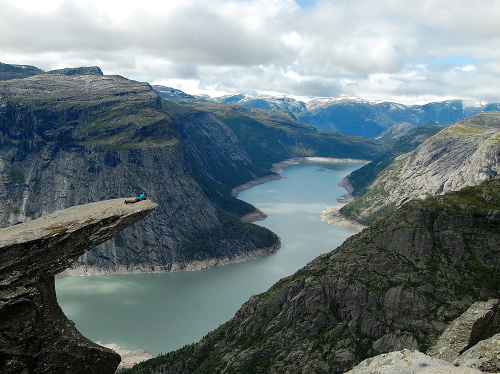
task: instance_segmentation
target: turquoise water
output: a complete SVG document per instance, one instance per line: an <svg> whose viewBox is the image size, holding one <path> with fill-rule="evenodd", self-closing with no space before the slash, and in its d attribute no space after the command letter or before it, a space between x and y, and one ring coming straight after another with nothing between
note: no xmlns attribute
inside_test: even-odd
<svg viewBox="0 0 500 374"><path fill-rule="evenodd" d="M277 253L260 259L193 272L184 272L161 274L140 274L66 278L57 280L56 285L59 303L67 316L74 321L80 332L91 340L116 343L127 349L143 349L154 355L168 352L197 341L221 324L229 320L245 301L251 296L265 291L281 278L292 274L320 254L333 250L355 231L331 226L320 221L320 213L329 205L337 205L336 198L347 192L337 185L342 178L362 165L347 163L304 163L284 169L284 179L266 183L240 193L239 198L251 203L268 215L267 219L257 223L272 230L281 237L282 247Z"/></svg>

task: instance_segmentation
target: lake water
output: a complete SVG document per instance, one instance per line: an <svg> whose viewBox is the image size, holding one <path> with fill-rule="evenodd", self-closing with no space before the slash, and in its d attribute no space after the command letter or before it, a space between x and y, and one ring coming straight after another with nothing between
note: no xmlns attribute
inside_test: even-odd
<svg viewBox="0 0 500 374"><path fill-rule="evenodd" d="M230 319L245 301L252 295L264 292L280 279L293 273L318 256L334 249L355 231L328 225L320 221L320 213L329 205L339 204L334 200L347 192L337 185L342 178L362 165L350 163L303 163L285 169L282 175L287 178L257 186L240 193L239 198L252 204L267 214L268 218L257 223L270 229L281 237L282 247L277 253L260 259L193 272L183 272L160 274L139 274L65 278L57 280L56 286L59 303L68 318L74 321L79 331L91 340L116 343L126 349L143 349L154 355L170 352L190 343L196 342L209 332Z"/></svg>

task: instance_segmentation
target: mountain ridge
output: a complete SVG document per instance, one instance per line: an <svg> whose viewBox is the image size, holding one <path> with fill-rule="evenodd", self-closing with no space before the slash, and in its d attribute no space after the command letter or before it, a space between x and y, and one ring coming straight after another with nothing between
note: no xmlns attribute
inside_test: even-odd
<svg viewBox="0 0 500 374"><path fill-rule="evenodd" d="M345 179L353 179L355 200L342 208L340 212L349 218L367 225L371 224L411 199L437 195L458 190L466 186L478 185L486 180L497 178L500 171L500 112L492 111L479 114L471 118L458 121L429 137L410 152L398 152L395 157L387 158L377 165L373 164L362 168ZM373 167L377 169L376 177L373 172Z"/></svg>
<svg viewBox="0 0 500 374"><path fill-rule="evenodd" d="M364 98L309 98L303 101L287 96L277 96L267 95L253 96L237 94L213 98L205 96L198 96L199 99L215 102L230 103L243 106L271 110L280 110L290 112L300 121L321 130L332 130L348 135L357 135L371 138L377 136L386 129L401 122L408 122L417 126L445 126L465 118L471 117L481 112L499 110L499 103L481 103L458 99L438 101L419 104L412 104Z"/></svg>

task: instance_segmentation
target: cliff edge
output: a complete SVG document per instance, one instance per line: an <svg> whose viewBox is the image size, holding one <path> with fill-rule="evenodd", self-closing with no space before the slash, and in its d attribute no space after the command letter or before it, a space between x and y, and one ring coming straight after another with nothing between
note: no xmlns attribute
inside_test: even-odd
<svg viewBox="0 0 500 374"><path fill-rule="evenodd" d="M113 373L120 362L120 356L109 349L100 346L83 337L63 313L57 302L55 287L55 275L61 272L69 266L80 256L95 246L106 241L114 236L120 231L143 218L156 208L156 204L148 200L126 206L123 199L114 199L76 206L53 213L27 223L0 229L0 372L4 374L17 373Z"/></svg>

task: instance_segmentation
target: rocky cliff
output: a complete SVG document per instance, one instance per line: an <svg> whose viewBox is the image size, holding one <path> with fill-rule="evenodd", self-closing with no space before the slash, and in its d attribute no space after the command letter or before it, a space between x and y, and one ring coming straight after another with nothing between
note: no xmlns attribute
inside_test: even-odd
<svg viewBox="0 0 500 374"><path fill-rule="evenodd" d="M384 354L365 360L346 374L377 374L381 373L388 374L467 374L496 373L500 372L500 315L500 300L492 299L485 302L476 302L463 314L451 323L439 338L437 343L426 354L417 351L405 350Z"/></svg>
<svg viewBox="0 0 500 374"><path fill-rule="evenodd" d="M366 167L370 172L366 173L370 183L361 187L361 191L353 190L356 200L341 209L341 213L364 224L369 225L414 198L423 198L461 189L466 186L478 185L486 180L498 177L500 170L500 112L494 111L480 114L474 117L460 121L445 128L435 135L427 139L414 150L397 156L388 166L384 161L382 170L377 170L375 164ZM363 168L356 172L359 176L364 173ZM358 182L356 175L354 179Z"/></svg>
<svg viewBox="0 0 500 374"><path fill-rule="evenodd" d="M267 229L240 221L240 217L254 211L254 207L232 196L231 189L254 179L277 174L270 171L273 163L295 156L312 155L371 159L380 154L380 144L333 133L323 133L300 123L292 116L282 113L210 103L203 105L182 105L161 99L149 84L132 81L118 76L104 76L99 68L76 68L45 72L29 67L3 64L0 70L6 72L8 80L0 81L0 225L5 226L27 221L69 206L146 192L159 206L147 223L141 223L81 257L71 274L88 274L118 272L150 272L200 269L266 255L278 249L280 240ZM10 79L10 72L14 72L25 79Z"/></svg>
<svg viewBox="0 0 500 374"><path fill-rule="evenodd" d="M121 77L74 73L68 74L43 74L21 79L0 81L0 221L3 226L24 222L72 205L137 194L144 190L160 205L147 223L142 223L79 258L77 273L155 271L168 271L200 268L259 256L277 250L278 238L267 230L254 225L239 223L239 216L252 211L253 207L231 197L229 187L221 186L214 176L220 165L202 168L190 151L197 148L181 141L176 122L163 110L159 98L148 84L131 81ZM239 162L242 183L253 176L245 167L245 151L236 147L229 149L220 158L227 164ZM254 171L264 173L264 168L253 166ZM220 134L221 139L230 139L231 135ZM222 141L218 148L223 148L230 142ZM203 147L197 157L203 159Z"/></svg>
<svg viewBox="0 0 500 374"><path fill-rule="evenodd" d="M0 373L5 374L22 374L113 373L120 361L120 357L115 353L92 342L82 336L75 328L73 323L65 317L57 302L55 287L55 276L69 266L80 256L93 247L112 238L120 231L147 216L157 205L149 201L143 201L136 204L124 205L124 199L116 199L78 206L55 212L30 222L0 229Z"/></svg>
<svg viewBox="0 0 500 374"><path fill-rule="evenodd" d="M389 216L350 238L339 248L317 258L293 275L280 281L263 294L251 298L236 314L234 318L211 333L198 343L157 359L149 367L150 373L220 373L224 372L267 373L299 372L316 373L343 373L363 359L384 352L405 349L426 351L451 322L462 313L475 301L499 296L500 282L500 200L500 181L494 180L453 193L426 200L413 200ZM145 363L137 368L143 370L149 364Z"/></svg>

